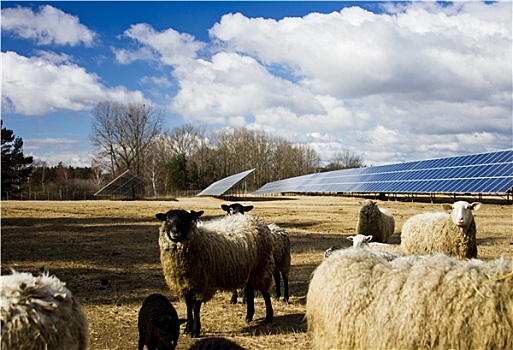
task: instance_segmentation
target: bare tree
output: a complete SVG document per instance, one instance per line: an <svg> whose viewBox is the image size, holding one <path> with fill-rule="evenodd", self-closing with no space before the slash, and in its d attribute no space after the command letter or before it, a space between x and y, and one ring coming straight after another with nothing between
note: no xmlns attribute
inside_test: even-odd
<svg viewBox="0 0 513 350"><path fill-rule="evenodd" d="M129 169L140 175L146 159L149 146L152 140L160 133L162 125L162 113L156 110L151 106L142 103L125 105L114 102L107 101L98 103L93 112L93 122L91 139L95 145L99 148L100 155L108 159L109 165L113 174Z"/></svg>
<svg viewBox="0 0 513 350"><path fill-rule="evenodd" d="M357 154L353 151L347 149L334 153L333 157L333 161L329 163L325 170L330 171L343 169L358 168L363 167L363 160L361 156Z"/></svg>
<svg viewBox="0 0 513 350"><path fill-rule="evenodd" d="M204 129L200 127L196 127L190 124L186 124L181 126L175 127L169 132L168 137L170 144L171 148L175 154L182 155L188 158L192 156L197 150L201 141L204 137Z"/></svg>
<svg viewBox="0 0 513 350"><path fill-rule="evenodd" d="M293 145L288 141L280 137L274 136L261 130L252 130L244 128L229 130L223 130L217 133L217 145L218 162L223 167L218 179L227 176L253 168L257 169L252 175L252 179L247 179L249 187L260 187L266 182L304 174L315 171L319 164L319 158L316 152L308 145Z"/></svg>
<svg viewBox="0 0 513 350"><path fill-rule="evenodd" d="M145 177L151 181L152 189L155 197L159 196L165 188L165 185L168 181L167 177L166 164L168 160L172 157L173 151L170 146L169 138L165 134L161 134L154 138L149 146L146 159L146 165L143 174Z"/></svg>

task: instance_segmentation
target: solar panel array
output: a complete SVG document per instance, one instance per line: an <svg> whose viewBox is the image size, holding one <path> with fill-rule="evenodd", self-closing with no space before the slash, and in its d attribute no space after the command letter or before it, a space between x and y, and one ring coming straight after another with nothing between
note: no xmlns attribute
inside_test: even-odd
<svg viewBox="0 0 513 350"><path fill-rule="evenodd" d="M464 193L499 194L505 193L513 189L513 149L501 151L402 163L363 168L341 170L307 175L271 182L258 189L254 194L284 193L324 193L328 192L345 193Z"/></svg>
<svg viewBox="0 0 513 350"><path fill-rule="evenodd" d="M218 196L222 195L237 183L248 175L256 169L251 169L246 171L236 174L229 176L218 181L213 183L198 194L197 196Z"/></svg>

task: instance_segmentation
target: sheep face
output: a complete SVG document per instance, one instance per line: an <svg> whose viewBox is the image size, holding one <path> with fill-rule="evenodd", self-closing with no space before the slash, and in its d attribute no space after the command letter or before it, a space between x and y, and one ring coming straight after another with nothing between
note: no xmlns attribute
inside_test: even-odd
<svg viewBox="0 0 513 350"><path fill-rule="evenodd" d="M234 203L229 205L223 204L221 206L222 209L227 212L228 215L239 214L243 214L246 212L250 211L255 207L251 205L249 206L244 206L238 203Z"/></svg>
<svg viewBox="0 0 513 350"><path fill-rule="evenodd" d="M442 204L443 208L447 211L450 211L451 219L455 225L464 228L468 228L473 221L473 217L472 210L476 211L481 207L481 203L477 202L469 203L465 201L459 201L452 204Z"/></svg>
<svg viewBox="0 0 513 350"><path fill-rule="evenodd" d="M362 207L360 210L360 215L361 217L365 217L368 221L371 218L375 210L377 210L377 204L374 202L370 200L366 200L362 203Z"/></svg>
<svg viewBox="0 0 513 350"><path fill-rule="evenodd" d="M179 210L170 210L166 213L159 213L155 216L160 220L165 222L165 227L166 237L170 240L174 242L180 242L186 239L188 233L191 227L191 225L195 225L199 218L204 212L202 211L197 212L193 211L188 211L177 209Z"/></svg>
<svg viewBox="0 0 513 350"><path fill-rule="evenodd" d="M353 242L353 247L362 247L369 246L369 241L370 243L373 237L372 235L363 235L359 234L355 236L348 236L347 239Z"/></svg>

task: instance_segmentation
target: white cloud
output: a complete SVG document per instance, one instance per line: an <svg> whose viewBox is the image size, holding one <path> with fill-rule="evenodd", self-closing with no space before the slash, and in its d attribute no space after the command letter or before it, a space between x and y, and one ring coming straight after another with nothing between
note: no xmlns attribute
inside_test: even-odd
<svg viewBox="0 0 513 350"><path fill-rule="evenodd" d="M509 148L512 140L511 105L512 101L511 4L458 3L454 5L416 2L396 5L391 13L375 14L358 7L347 8L330 14L313 13L301 18L286 18L279 20L247 17L241 14L226 14L209 32L221 50L251 57L271 71L274 66L284 67L294 79L293 86L301 86L303 92L319 101L332 101L322 103L323 108L316 113L300 112L294 109L275 106L255 113L255 122L266 128L270 127L283 133L293 132L297 138L313 131L330 134L340 141L340 147L356 149L371 164L388 162L392 159L415 159L483 151L492 148ZM324 149L329 150L334 144L330 142Z"/></svg>
<svg viewBox="0 0 513 350"><path fill-rule="evenodd" d="M93 156L93 148L87 140L80 139L58 138L23 138L24 144L23 148L25 156L33 156L36 162L44 162L49 166L56 166L60 162L62 162L64 166L83 167L91 167Z"/></svg>
<svg viewBox="0 0 513 350"><path fill-rule="evenodd" d="M24 39L32 39L39 45L68 45L73 46L80 45L91 46L94 44L97 34L80 23L79 18L66 13L56 8L49 5L44 5L39 7L39 12L35 12L31 9L26 7L18 7L2 9L1 14L2 15L1 26L3 32L7 32Z"/></svg>
<svg viewBox="0 0 513 350"><path fill-rule="evenodd" d="M140 23L132 26L124 32L125 36L135 41L139 44L137 48L132 50L128 49L114 49L117 61L123 64L127 64L137 60L150 61L160 61L164 64L169 65L181 64L190 60L196 58L197 52L204 47L204 43L195 40L194 36L184 33L180 33L170 28L164 31L160 32L155 31L152 27L144 23Z"/></svg>
<svg viewBox="0 0 513 350"><path fill-rule="evenodd" d="M55 166L61 163L65 166L80 167L91 167L93 163L93 152L83 152L71 151L69 152L39 152L35 154L31 152L24 154L27 156L33 156L35 161L38 163L44 163L48 166Z"/></svg>
<svg viewBox="0 0 513 350"><path fill-rule="evenodd" d="M89 73L83 68L68 61L56 63L55 56L50 60L44 57L25 57L13 52L2 52L3 73L2 78L2 110L27 115L41 115L61 109L77 111L90 109L95 104L103 100L109 100L121 102L145 101L142 93L138 91L129 91L124 87L120 86L109 88L100 83L99 77L94 74Z"/></svg>
<svg viewBox="0 0 513 350"><path fill-rule="evenodd" d="M210 124L224 124L234 117L254 116L255 120L261 116L265 117L267 111L274 115L276 110L281 110L295 114L321 114L325 112L323 106L318 99L305 89L286 80L271 74L253 58L232 53L218 53L212 57L211 61L199 60L195 63L176 67L174 74L180 82L180 90L171 106L172 110L183 115L187 121L198 121Z"/></svg>

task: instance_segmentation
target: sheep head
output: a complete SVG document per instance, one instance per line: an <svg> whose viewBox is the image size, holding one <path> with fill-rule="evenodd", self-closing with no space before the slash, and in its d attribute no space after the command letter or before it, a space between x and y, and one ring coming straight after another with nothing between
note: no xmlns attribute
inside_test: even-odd
<svg viewBox="0 0 513 350"><path fill-rule="evenodd" d="M186 238L189 231L192 225L195 225L199 218L204 212L204 211L195 212L194 210L188 211L180 209L170 210L166 213L160 213L156 214L156 218L164 222L165 228L166 237L170 240L174 242L181 242Z"/></svg>
<svg viewBox="0 0 513 350"><path fill-rule="evenodd" d="M362 206L360 210L360 216L369 219L371 218L376 210L379 210L376 203L371 200L366 200L363 202L359 202Z"/></svg>
<svg viewBox="0 0 513 350"><path fill-rule="evenodd" d="M353 247L362 247L369 246L369 241L370 243L373 237L372 235L367 235L357 234L359 235L352 236L348 236L347 239L353 242Z"/></svg>
<svg viewBox="0 0 513 350"><path fill-rule="evenodd" d="M234 203L229 205L223 204L221 206L222 209L227 212L228 215L238 214L236 213L243 214L251 210L255 207L251 205L247 206L244 206L238 203Z"/></svg>
<svg viewBox="0 0 513 350"><path fill-rule="evenodd" d="M472 210L476 211L480 208L481 204L480 202L469 203L465 201L459 201L452 204L441 204L445 210L450 212L451 219L455 225L464 228L468 228L473 221L473 217Z"/></svg>

